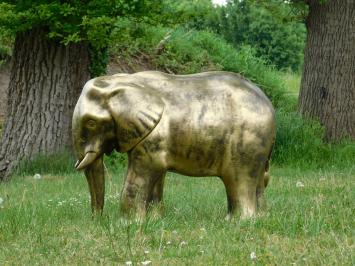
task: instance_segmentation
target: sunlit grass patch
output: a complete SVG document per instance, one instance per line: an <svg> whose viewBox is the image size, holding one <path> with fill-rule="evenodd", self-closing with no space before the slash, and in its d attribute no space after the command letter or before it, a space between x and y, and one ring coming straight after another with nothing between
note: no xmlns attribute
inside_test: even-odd
<svg viewBox="0 0 355 266"><path fill-rule="evenodd" d="M300 74L295 73L291 72L285 72L282 76L285 83L285 87L288 93L296 98L298 98L301 82L301 78Z"/></svg>
<svg viewBox="0 0 355 266"><path fill-rule="evenodd" d="M179 265L183 264L204 265L235 265L256 263L265 264L302 264L315 265L326 264L351 265L353 261L354 197L354 188L355 174L352 168L328 171L324 170L315 171L292 168L280 168L272 167L272 179L266 193L268 204L267 210L255 219L241 221L238 217L229 222L224 219L227 211L225 191L222 182L217 178L193 178L172 174L168 176L165 186L165 211L160 215L149 215L145 221L126 220L119 211L119 200L124 170L110 171L107 180L106 204L103 216L92 219L90 209L89 195L85 178L80 172L62 175L43 175L41 179L33 179L33 176L15 177L11 182L0 185L0 197L4 199L0 207L0 264L37 264L41 265L104 264L123 265L130 260L135 265L151 261L152 265ZM297 182L302 182L304 186L297 186Z"/></svg>

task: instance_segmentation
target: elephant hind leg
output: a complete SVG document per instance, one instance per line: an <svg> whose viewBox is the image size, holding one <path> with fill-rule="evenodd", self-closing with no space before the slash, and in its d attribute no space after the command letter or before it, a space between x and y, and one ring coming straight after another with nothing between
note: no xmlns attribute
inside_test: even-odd
<svg viewBox="0 0 355 266"><path fill-rule="evenodd" d="M231 175L222 177L226 189L228 206L228 211L229 215L233 215L240 209L242 218L247 218L255 216L257 208L257 199L256 195L257 185L257 179L248 175L248 174L239 173L235 175Z"/></svg>

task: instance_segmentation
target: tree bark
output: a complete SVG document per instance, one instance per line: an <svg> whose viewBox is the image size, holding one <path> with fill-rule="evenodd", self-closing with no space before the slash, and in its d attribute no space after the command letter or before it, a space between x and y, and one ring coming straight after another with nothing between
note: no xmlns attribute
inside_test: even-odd
<svg viewBox="0 0 355 266"><path fill-rule="evenodd" d="M301 87L299 101L299 110L304 116L316 119L325 127L325 139L329 141L337 141L345 137L349 137L355 140L355 0L330 0L324 4L320 4L320 0L308 0L309 10L309 14L307 20L307 41L305 51L304 69L301 83Z"/></svg>
<svg viewBox="0 0 355 266"><path fill-rule="evenodd" d="M41 154L52 154L71 146L71 121L73 109L84 84L89 78L89 56L87 44L83 43L71 44L67 46L47 39L45 29L34 29L17 35L15 42L8 94L6 117L0 150L0 180L8 179L11 172L23 159L32 159Z"/></svg>

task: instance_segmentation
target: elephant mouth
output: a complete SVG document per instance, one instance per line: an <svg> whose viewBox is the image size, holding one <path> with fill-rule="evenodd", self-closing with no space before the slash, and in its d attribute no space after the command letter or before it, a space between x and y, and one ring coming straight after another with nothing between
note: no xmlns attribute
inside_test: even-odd
<svg viewBox="0 0 355 266"><path fill-rule="evenodd" d="M95 161L99 156L98 152L90 151L88 152L87 152L82 160L78 160L75 165L76 170L81 170L87 167Z"/></svg>

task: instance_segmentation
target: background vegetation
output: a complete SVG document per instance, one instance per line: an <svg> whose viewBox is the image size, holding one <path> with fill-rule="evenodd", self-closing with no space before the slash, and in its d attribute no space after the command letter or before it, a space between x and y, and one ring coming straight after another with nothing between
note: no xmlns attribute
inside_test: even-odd
<svg viewBox="0 0 355 266"><path fill-rule="evenodd" d="M341 167L348 165L355 155L354 143L346 140L338 145L323 142L323 128L316 122L303 119L297 112L297 101L300 75L299 70L302 65L302 57L305 38L305 27L300 20L291 20L290 17L296 14L292 6L285 3L280 5L277 0L266 6L260 6L251 1L229 1L226 6L214 6L209 0L193 1L174 1L166 0L125 6L115 19L114 23L104 29L102 27L110 13L105 11L102 20L96 24L92 21L92 26L79 40L86 39L96 43L96 47L101 48L109 44L108 50L94 54L95 58L92 68L98 73L102 72L102 65L107 63L109 57L112 62L134 68L134 65L141 64L147 68L155 68L171 73L185 74L211 70L222 70L240 73L261 87L271 99L277 110L277 141L272 162L281 165L324 167L334 166ZM0 33L0 59L4 60L10 56L13 37L10 31L2 29ZM64 42L75 41L73 36L79 36L76 28L54 26L50 37L62 36ZM74 16L74 9L81 10L77 5L67 14L56 14L56 16ZM45 17L55 13L56 6L51 5ZM149 17L140 16L147 8L153 9ZM95 16L96 13L88 12L87 16ZM16 19L12 27L19 27ZM97 38L104 34L104 38ZM93 41L94 36L98 41Z"/></svg>
<svg viewBox="0 0 355 266"><path fill-rule="evenodd" d="M297 112L297 101L305 33L304 25L294 21L282 20L285 16L278 17L268 9L255 7L252 2L231 1L226 7L215 7L208 1L166 1L159 1L157 15L144 19L124 15L116 17L108 38L109 48L104 51L111 63L126 69L141 67L159 69L167 72L185 74L203 71L218 70L238 72L260 86L270 98L276 108L277 122L277 137L272 162L272 181L267 190L268 206L261 216L253 220L224 222L226 211L225 194L222 183L214 178L193 179L172 174L167 177L164 216L155 217L156 209L145 222L123 220L118 210L118 203L126 160L125 156L117 154L105 159L108 173L105 215L100 219L91 220L88 194L83 176L73 172L74 159L69 153L52 157L39 156L35 162L23 162L16 172L14 180L0 186L0 244L0 262L7 264L123 264L128 261L138 264L144 261L152 261L153 265L206 264L222 265L241 264L304 264L309 265L330 264L349 265L354 264L353 249L354 209L355 143L347 140L337 144L323 142L323 129L317 122L303 119ZM11 33L0 31L0 60L7 60L11 55L11 46L13 39ZM292 14L291 7L286 4L277 7L282 14ZM41 173L41 180L32 178L35 173Z"/></svg>

